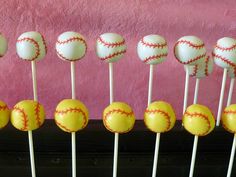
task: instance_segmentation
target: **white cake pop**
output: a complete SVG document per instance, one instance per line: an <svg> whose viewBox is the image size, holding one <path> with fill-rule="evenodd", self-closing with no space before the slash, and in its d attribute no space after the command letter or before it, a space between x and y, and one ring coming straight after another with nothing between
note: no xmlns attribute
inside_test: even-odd
<svg viewBox="0 0 236 177"><path fill-rule="evenodd" d="M70 31L69 32L65 32L60 35L59 36L56 43L56 50L58 57L64 60L71 61L76 61L81 59L85 56L87 48L87 45L84 37L80 34L76 32Z"/></svg>
<svg viewBox="0 0 236 177"><path fill-rule="evenodd" d="M7 51L8 47L8 43L6 38L0 33L0 57L3 57Z"/></svg>
<svg viewBox="0 0 236 177"><path fill-rule="evenodd" d="M47 49L46 44L44 38L39 32L32 31L30 32L26 32L20 35L17 40L16 47L17 53L20 58L24 60L31 61L36 61L40 60L44 58L47 52Z"/></svg>
<svg viewBox="0 0 236 177"><path fill-rule="evenodd" d="M228 37L224 37L224 38L219 39L213 49L212 55L216 64L220 67L225 68L236 67L236 40L233 38Z"/></svg>
<svg viewBox="0 0 236 177"><path fill-rule="evenodd" d="M144 63L149 64L158 64L163 62L166 58L168 54L168 48L166 40L161 36L151 34L153 35L148 35L142 38L138 43L137 48L137 52L139 57Z"/></svg>
<svg viewBox="0 0 236 177"><path fill-rule="evenodd" d="M181 63L187 65L195 65L201 63L204 59L206 55L206 51L205 46L202 40L195 36L183 36L185 37L181 37L176 43L174 47L174 54L177 60Z"/></svg>
<svg viewBox="0 0 236 177"><path fill-rule="evenodd" d="M115 33L104 33L97 39L96 44L96 50L97 56L103 61L107 61L105 62L111 63L115 62L121 59L126 51L126 47L124 38L120 35Z"/></svg>
<svg viewBox="0 0 236 177"><path fill-rule="evenodd" d="M212 73L213 69L213 59L210 58L210 56L205 56L204 61L197 65L193 65L193 66L191 65L187 66L189 70L189 75L193 77L200 78L206 77L207 76ZM186 71L186 68L185 69Z"/></svg>

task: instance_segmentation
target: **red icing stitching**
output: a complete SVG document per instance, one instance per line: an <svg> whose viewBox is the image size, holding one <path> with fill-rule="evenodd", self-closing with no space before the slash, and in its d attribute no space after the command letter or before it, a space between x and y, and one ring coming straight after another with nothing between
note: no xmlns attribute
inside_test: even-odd
<svg viewBox="0 0 236 177"><path fill-rule="evenodd" d="M81 41L86 47L87 49L87 45L86 42L83 38L77 37L74 37L70 38L66 40L63 41L57 40L57 42L55 43L60 44L66 44L70 42L79 41Z"/></svg>
<svg viewBox="0 0 236 177"><path fill-rule="evenodd" d="M204 73L205 71L205 76L208 76L209 75L208 66L210 58L209 55L206 59L205 64L206 62Z"/></svg>
<svg viewBox="0 0 236 177"><path fill-rule="evenodd" d="M37 58L40 54L39 44L38 44L36 40L35 42L35 40L31 38L25 37L26 38L18 39L17 42L23 42L23 41L32 43L36 48L36 53L34 57L30 59L28 59L26 60L33 61L36 59L37 59Z"/></svg>
<svg viewBox="0 0 236 177"><path fill-rule="evenodd" d="M40 115L40 105L41 104L37 103L35 109L34 109L36 117L36 121L39 128L41 126Z"/></svg>
<svg viewBox="0 0 236 177"><path fill-rule="evenodd" d="M165 57L169 54L165 53L164 54L156 55L145 58L143 62L145 63L150 61L151 60L155 60L156 59L157 60L163 57Z"/></svg>
<svg viewBox="0 0 236 177"><path fill-rule="evenodd" d="M145 41L144 42L144 38L142 38L141 43L145 46L152 48L163 48L167 46L167 43L166 42L162 44L156 43L149 43Z"/></svg>
<svg viewBox="0 0 236 177"><path fill-rule="evenodd" d="M236 48L236 44L235 44L230 47L222 47L218 45L215 46L215 50L216 49L223 51L227 51L234 50Z"/></svg>
<svg viewBox="0 0 236 177"><path fill-rule="evenodd" d="M190 75L192 76L196 76L196 75L198 71L198 65L195 65L194 68L194 70L192 74Z"/></svg>
<svg viewBox="0 0 236 177"><path fill-rule="evenodd" d="M118 47L125 44L125 40L123 39L122 41L118 42L111 43L104 41L100 36L98 39L98 43L99 42L105 46L109 48L112 47L110 48Z"/></svg>
<svg viewBox="0 0 236 177"><path fill-rule="evenodd" d="M186 111L184 115L186 115L190 117L192 117L196 116L206 121L208 125L208 127L207 131L203 132L205 133L198 134L198 136L203 136L207 134L211 128L209 118L205 115L201 113L193 112L195 113L190 113Z"/></svg>
<svg viewBox="0 0 236 177"><path fill-rule="evenodd" d="M236 66L234 63L233 63L228 59L222 56L218 55L213 52L212 51L212 56L221 60L231 66L235 68Z"/></svg>
<svg viewBox="0 0 236 177"><path fill-rule="evenodd" d="M55 119L55 124L56 122L57 126L61 127L63 129L68 132L73 132L73 130L68 129L68 128L60 123Z"/></svg>
<svg viewBox="0 0 236 177"><path fill-rule="evenodd" d="M14 111L18 111L22 114L23 128L19 129L23 131L27 130L28 122L29 121L27 117L27 114L23 111L25 110L18 107L14 107L13 109Z"/></svg>
<svg viewBox="0 0 236 177"><path fill-rule="evenodd" d="M108 60L113 58L114 57L124 54L126 51L127 50L121 50L123 51L116 52L105 57L101 58L100 59L104 61L104 60Z"/></svg>
<svg viewBox="0 0 236 177"><path fill-rule="evenodd" d="M126 112L120 109L114 109L105 114L103 121L103 122L105 126L109 131L114 132L109 126L106 122L107 119L110 114L115 113L124 114L128 117L133 115L134 114L133 111L129 112ZM134 125L125 131L121 132L115 131L117 133L126 133L130 131L133 127Z"/></svg>
<svg viewBox="0 0 236 177"><path fill-rule="evenodd" d="M42 39L45 49L45 53L47 53L47 49L48 51L45 39L43 35L41 34Z"/></svg>
<svg viewBox="0 0 236 177"><path fill-rule="evenodd" d="M0 106L0 110L7 110L8 109L7 105L3 106Z"/></svg>
<svg viewBox="0 0 236 177"><path fill-rule="evenodd" d="M194 58L189 60L190 61L184 62L182 62L176 55L174 51L175 58L178 59L176 60L183 64L189 64L198 60L206 56L206 53L205 53L202 55L200 55Z"/></svg>
<svg viewBox="0 0 236 177"><path fill-rule="evenodd" d="M166 112L159 109L155 109L157 110L145 110L145 113L152 114L159 113L163 115L167 122L167 126L165 131L168 131L171 125L171 121L170 123L171 118L169 114Z"/></svg>
<svg viewBox="0 0 236 177"><path fill-rule="evenodd" d="M181 41L177 41L177 43L175 45L176 48L176 45L181 44L186 44L190 47L197 48L195 49L200 49L204 47L204 43L197 45L199 44L194 44L189 41L185 40L179 40Z"/></svg>
<svg viewBox="0 0 236 177"><path fill-rule="evenodd" d="M67 58L61 54L60 54L58 50L56 50L57 55L58 55L63 59L67 61L71 61L69 62L74 61L75 61L79 60L84 57L86 52L85 51L84 55L77 59L71 59Z"/></svg>

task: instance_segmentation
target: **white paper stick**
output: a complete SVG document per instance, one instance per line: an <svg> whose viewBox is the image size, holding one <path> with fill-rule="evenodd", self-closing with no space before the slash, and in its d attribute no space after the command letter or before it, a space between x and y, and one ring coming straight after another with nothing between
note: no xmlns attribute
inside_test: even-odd
<svg viewBox="0 0 236 177"><path fill-rule="evenodd" d="M154 65L150 65L149 78L148 94L148 105L151 103L152 99L152 93L153 81L153 77Z"/></svg>
<svg viewBox="0 0 236 177"><path fill-rule="evenodd" d="M195 136L194 139L193 148L192 153L192 157L191 161L190 170L189 177L193 177L195 162L197 150L198 138L198 136Z"/></svg>
<svg viewBox="0 0 236 177"><path fill-rule="evenodd" d="M72 177L76 177L76 134L77 133L73 132L71 134L71 138L72 154ZM76 99L75 78L75 62L71 62L71 85L72 95L72 99Z"/></svg>
<svg viewBox="0 0 236 177"><path fill-rule="evenodd" d="M228 107L231 103L231 102L233 91L235 78L231 78L229 91L228 96L227 105Z"/></svg>
<svg viewBox="0 0 236 177"><path fill-rule="evenodd" d="M195 89L194 96L194 100L193 104L196 104L198 99L198 95L199 87L200 79L198 78L196 78Z"/></svg>
<svg viewBox="0 0 236 177"><path fill-rule="evenodd" d="M231 174L234 160L236 145L236 135L234 135L233 144L232 145L230 159L227 173L227 177L231 177Z"/></svg>
<svg viewBox="0 0 236 177"><path fill-rule="evenodd" d="M184 66L186 71L185 84L184 98L183 109L183 115L187 107L188 95L189 81L189 69L187 65Z"/></svg>
<svg viewBox="0 0 236 177"><path fill-rule="evenodd" d="M31 169L32 177L36 177L35 161L34 157L34 153L33 138L32 131L28 131L28 137L29 145L30 155ZM34 100L36 101L38 100L37 93L37 86L36 69L36 65L35 61L32 61L31 64L32 75L33 89Z"/></svg>
<svg viewBox="0 0 236 177"><path fill-rule="evenodd" d="M220 124L221 113L222 111L223 102L225 87L226 80L227 74L227 69L224 69L222 81L221 91L220 93L220 97L218 109L217 118L216 126L219 126Z"/></svg>
<svg viewBox="0 0 236 177"><path fill-rule="evenodd" d="M119 134L117 133L115 133L114 138L114 150L113 165L113 177L117 177L117 172L118 156L118 150L119 138ZM110 96L110 105L114 100L114 92L113 87L114 89L113 84L113 64L111 63L109 63L109 80Z"/></svg>
<svg viewBox="0 0 236 177"><path fill-rule="evenodd" d="M157 133L156 135L155 150L154 155L153 168L152 173L152 177L156 177L157 167L158 157L159 151L160 137L160 133Z"/></svg>

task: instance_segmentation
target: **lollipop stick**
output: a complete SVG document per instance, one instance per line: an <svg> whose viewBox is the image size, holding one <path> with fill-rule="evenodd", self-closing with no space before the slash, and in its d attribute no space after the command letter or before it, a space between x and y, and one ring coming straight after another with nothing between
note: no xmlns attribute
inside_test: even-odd
<svg viewBox="0 0 236 177"><path fill-rule="evenodd" d="M193 147L192 156L190 170L189 177L193 177L195 163L197 148L198 140L198 136L195 136L194 138L194 142Z"/></svg>
<svg viewBox="0 0 236 177"><path fill-rule="evenodd" d="M183 109L183 113L184 113L187 107L188 94L189 82L189 69L187 65L184 66L186 71L185 84L184 99Z"/></svg>
<svg viewBox="0 0 236 177"><path fill-rule="evenodd" d="M28 137L29 145L30 155L31 169L32 177L36 177L35 162L34 157L34 153L33 138L32 131L28 131ZM37 87L36 70L36 65L35 61L32 61L31 64L32 75L33 89L34 100L36 101L38 100L37 93Z"/></svg>
<svg viewBox="0 0 236 177"><path fill-rule="evenodd" d="M231 177L231 174L234 160L236 145L236 133L234 136L231 152L230 159L227 173L227 177Z"/></svg>
<svg viewBox="0 0 236 177"><path fill-rule="evenodd" d="M160 137L160 133L157 133L156 136L155 150L154 157L153 166L152 177L156 177L157 165L159 151Z"/></svg>
<svg viewBox="0 0 236 177"><path fill-rule="evenodd" d="M193 105L194 104L198 103L197 102L198 96L199 86L200 80L198 77L196 80L195 86L194 99Z"/></svg>
<svg viewBox="0 0 236 177"><path fill-rule="evenodd" d="M113 177L117 177L117 171L118 155L118 148L119 134L117 133L115 133L114 140L114 151L113 166ZM113 90L113 64L111 63L109 63L109 80L110 96L110 104L112 103L114 99Z"/></svg>
<svg viewBox="0 0 236 177"><path fill-rule="evenodd" d="M227 75L227 69L224 69L222 83L220 95L219 105L218 108L217 121L216 126L219 126L220 124L220 120L222 109L223 104L223 100L225 88L226 79Z"/></svg>
<svg viewBox="0 0 236 177"><path fill-rule="evenodd" d="M148 94L148 105L151 103L152 99L152 91L153 79L153 75L154 65L150 65L149 77L149 81Z"/></svg>
<svg viewBox="0 0 236 177"><path fill-rule="evenodd" d="M72 177L76 177L76 133L74 132L71 133L71 137L72 153ZM71 62L71 83L72 95L72 99L76 99L75 83L75 62Z"/></svg>
<svg viewBox="0 0 236 177"><path fill-rule="evenodd" d="M227 105L228 107L231 103L232 96L233 92L234 84L235 79L233 78L231 78L229 91L228 96Z"/></svg>

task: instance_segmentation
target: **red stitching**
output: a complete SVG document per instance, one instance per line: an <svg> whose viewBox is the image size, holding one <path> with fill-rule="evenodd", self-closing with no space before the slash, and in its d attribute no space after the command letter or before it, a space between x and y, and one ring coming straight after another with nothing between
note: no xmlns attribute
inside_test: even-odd
<svg viewBox="0 0 236 177"><path fill-rule="evenodd" d="M228 131L232 133L235 133L235 131L227 127L224 123L224 121L221 121L224 128ZM226 112L224 109L223 114L236 114L236 110L234 111L231 110L227 111Z"/></svg>
<svg viewBox="0 0 236 177"><path fill-rule="evenodd" d="M0 110L7 110L8 109L7 105L3 106L0 106Z"/></svg>
<svg viewBox="0 0 236 177"><path fill-rule="evenodd" d="M29 121L27 117L27 114L23 111L25 110L18 107L14 107L13 110L15 111L19 111L22 115L23 120L22 118L23 124L23 128L19 129L23 131L27 130L28 122Z"/></svg>
<svg viewBox="0 0 236 177"><path fill-rule="evenodd" d="M55 43L60 44L64 44L75 41L81 41L86 47L87 49L87 45L86 42L83 38L77 37L74 37L70 38L64 41L57 40L57 42Z"/></svg>
<svg viewBox="0 0 236 177"><path fill-rule="evenodd" d="M45 52L47 55L47 49L48 51L45 39L43 35L41 33L42 40L45 47Z"/></svg>
<svg viewBox="0 0 236 177"><path fill-rule="evenodd" d="M171 118L169 114L166 112L159 109L154 109L156 110L145 110L145 113L153 114L158 113L162 114L165 118L167 121L167 126L165 131L168 131L171 125L171 121L170 123Z"/></svg>
<svg viewBox="0 0 236 177"><path fill-rule="evenodd" d="M192 76L196 76L196 75L198 71L198 65L194 65L194 69L192 74L190 75Z"/></svg>
<svg viewBox="0 0 236 177"><path fill-rule="evenodd" d="M83 127L85 127L87 123L86 115L84 111L82 109L78 108L67 108L69 109L61 110L62 111L57 110L56 109L55 114L60 114L61 115L65 114L69 112L72 113L70 112L82 113L84 121Z"/></svg>
<svg viewBox="0 0 236 177"><path fill-rule="evenodd" d="M209 118L205 115L201 113L193 112L195 113L190 113L186 111L184 115L186 115L190 117L192 117L196 116L203 119L207 121L208 127L207 131L203 133L197 135L199 136L203 136L207 134L211 128Z"/></svg>
<svg viewBox="0 0 236 177"><path fill-rule="evenodd" d="M74 131L69 129L65 126L64 126L55 119L55 123L58 124L56 125L60 127L68 132L72 132Z"/></svg>
<svg viewBox="0 0 236 177"><path fill-rule="evenodd" d="M208 76L209 75L208 66L210 58L209 55L206 59L205 64L206 62L204 73L205 71L205 76Z"/></svg>
<svg viewBox="0 0 236 177"><path fill-rule="evenodd" d="M114 132L114 129L113 131L106 122L107 119L110 114L115 113L125 114L127 117L132 116L134 114L133 111L129 112L126 112L120 109L114 109L105 114L103 121L103 122L105 126L109 131ZM119 132L120 131L115 131L117 133L126 133L130 131L133 127L134 125L125 131Z"/></svg>
<svg viewBox="0 0 236 177"><path fill-rule="evenodd" d="M183 64L189 64L198 60L206 56L206 53L205 53L202 55L200 55L194 58L189 60L190 61L184 62L182 62L176 55L174 51L175 58L178 59L176 60Z"/></svg>
<svg viewBox="0 0 236 177"><path fill-rule="evenodd" d="M142 38L141 43L145 46L152 48L163 48L167 46L166 40L163 44L155 43L149 43L145 41L144 42L144 38Z"/></svg>
<svg viewBox="0 0 236 177"><path fill-rule="evenodd" d="M124 54L126 51L127 50L121 50L123 51L116 52L105 57L101 58L100 59L104 61L105 60L107 60L120 55Z"/></svg>
<svg viewBox="0 0 236 177"><path fill-rule="evenodd" d="M181 40L177 41L177 43L175 45L176 48L176 45L181 44L186 44L190 47L192 47L198 49L203 48L204 47L204 43L197 45L199 44L194 44L189 41L185 40Z"/></svg>
<svg viewBox="0 0 236 177"><path fill-rule="evenodd" d="M151 61L149 60L153 60L157 59L157 60L163 57L165 57L169 54L165 53L164 54L156 55L155 55L145 58L143 62L146 62L144 63Z"/></svg>
<svg viewBox="0 0 236 177"><path fill-rule="evenodd" d="M215 46L215 50L216 49L223 51L227 51L234 50L236 48L236 44L235 44L230 47L222 47L218 45Z"/></svg>
<svg viewBox="0 0 236 177"><path fill-rule="evenodd" d="M67 61L71 61L69 62L73 61L71 60L75 61L79 60L85 56L86 52L86 50L84 54L84 55L77 59L71 59L67 58L61 54L60 54L58 50L56 48L56 53L63 59Z"/></svg>
<svg viewBox="0 0 236 177"><path fill-rule="evenodd" d="M99 42L105 46L109 48L112 47L110 48L118 47L125 44L125 40L123 38L123 40L119 42L115 42L111 43L104 41L100 36L98 39L98 43Z"/></svg>
<svg viewBox="0 0 236 177"><path fill-rule="evenodd" d="M220 55L218 55L213 52L212 51L212 56L221 60L229 65L233 67L236 67L236 65L233 63L228 59Z"/></svg>
<svg viewBox="0 0 236 177"><path fill-rule="evenodd" d="M39 128L41 126L40 115L39 116L40 110L40 105L41 104L37 103L35 109L34 109L36 117L36 121Z"/></svg>
<svg viewBox="0 0 236 177"><path fill-rule="evenodd" d="M37 58L40 54L39 44L38 44L36 40L35 42L35 40L31 38L25 37L26 38L18 39L17 42L23 42L24 41L32 43L36 48L36 54L33 58L29 59L26 60L33 61L36 59L37 59Z"/></svg>

